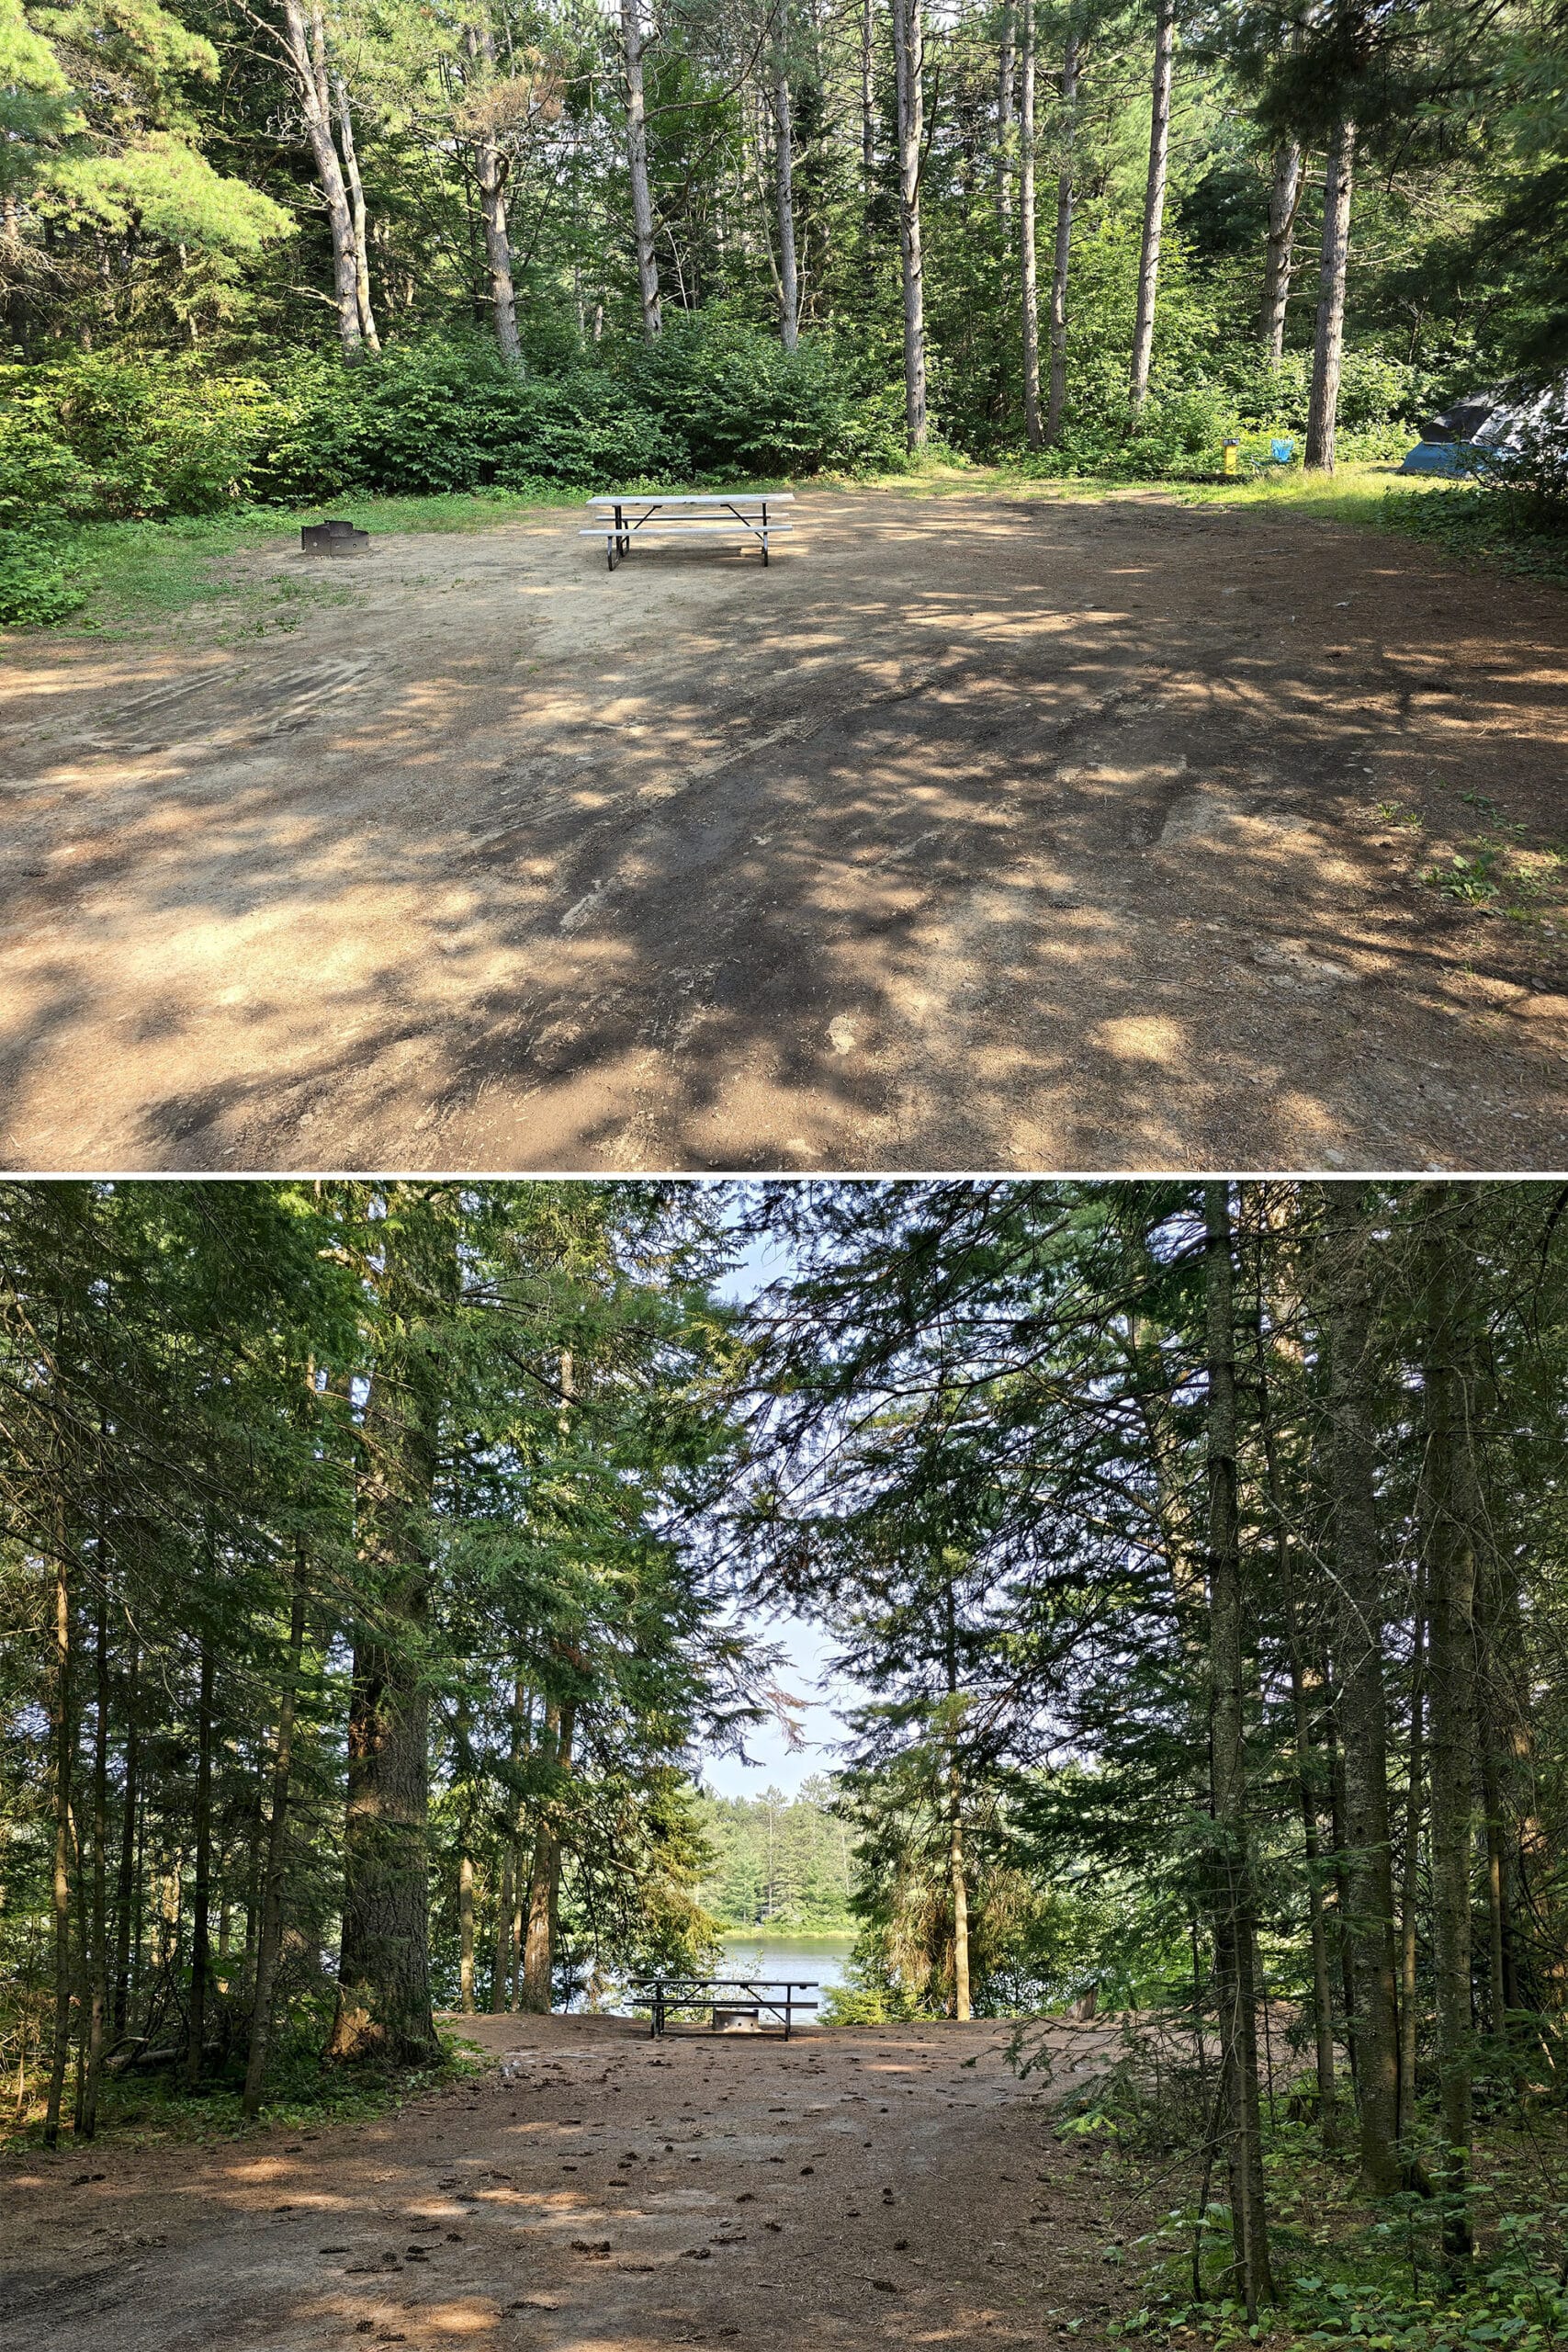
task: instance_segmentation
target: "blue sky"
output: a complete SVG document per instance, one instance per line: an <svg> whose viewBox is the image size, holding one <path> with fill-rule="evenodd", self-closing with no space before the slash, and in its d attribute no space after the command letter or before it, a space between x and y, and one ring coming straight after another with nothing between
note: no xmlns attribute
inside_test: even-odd
<svg viewBox="0 0 1568 2352"><path fill-rule="evenodd" d="M830 1752L832 1744L843 1736L843 1727L834 1709L833 1699L846 1700L850 1685L836 1684L827 1669L833 1645L824 1627L793 1613L755 1619L751 1630L782 1647L785 1662L778 1679L782 1689L805 1703L800 1720L807 1744L792 1753L779 1726L765 1723L746 1742L747 1761L710 1750L700 1753L700 1770L705 1784L725 1796L758 1796L771 1784L790 1794L811 1774L833 1769L839 1759ZM768 1242L750 1242L721 1288L723 1296L747 1302L788 1268L787 1257Z"/></svg>

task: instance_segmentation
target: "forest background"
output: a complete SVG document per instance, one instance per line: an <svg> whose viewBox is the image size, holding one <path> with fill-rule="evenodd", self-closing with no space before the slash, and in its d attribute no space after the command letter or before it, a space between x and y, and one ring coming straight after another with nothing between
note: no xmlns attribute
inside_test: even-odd
<svg viewBox="0 0 1568 2352"><path fill-rule="evenodd" d="M14 2143L83 2146L99 2132L196 2132L397 2099L453 2067L434 2015L593 2005L641 1973L706 1967L729 1917L822 1909L847 1875L858 1947L834 2019L1010 2018L1019 2065L1037 2064L1029 2018L1090 2000L1129 2019L1126 2054L1068 2105L1065 2119L1160 2184L1141 2329L1244 2334L1281 2303L1314 2343L1369 2336L1382 2352L1550 2352L1568 2326L1563 1502L1568 1354L1568 1198L1560 1183L1190 1182L793 1183L6 1183L0 1193L0 2038ZM800 1713L764 1626L790 1609L824 1627L846 1703L840 1772L795 1807L705 1799L698 1760ZM738 1296L733 1275L750 1238L779 1274L760 1295Z"/></svg>
<svg viewBox="0 0 1568 2352"><path fill-rule="evenodd" d="M1227 435L1261 458L1282 434L1312 467L1400 450L1446 399L1495 382L1550 383L1568 358L1568 17L1560 0L671 0L653 17L643 0L490 0L470 7L394 0L0 0L0 618L46 622L78 607L71 537L93 518L193 516L374 492L537 497L639 482L878 472L950 455L1067 476L1212 476ZM1561 433L1494 492L1555 525L1565 511Z"/></svg>

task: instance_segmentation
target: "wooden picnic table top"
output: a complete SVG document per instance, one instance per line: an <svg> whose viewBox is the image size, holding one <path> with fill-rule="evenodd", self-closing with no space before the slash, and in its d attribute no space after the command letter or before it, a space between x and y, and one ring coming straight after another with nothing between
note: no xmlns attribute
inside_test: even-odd
<svg viewBox="0 0 1568 2352"><path fill-rule="evenodd" d="M624 509L636 506L664 506L719 505L760 507L763 505L795 502L794 492L715 492L704 493L637 493L599 495L589 498L585 503L592 509Z"/></svg>

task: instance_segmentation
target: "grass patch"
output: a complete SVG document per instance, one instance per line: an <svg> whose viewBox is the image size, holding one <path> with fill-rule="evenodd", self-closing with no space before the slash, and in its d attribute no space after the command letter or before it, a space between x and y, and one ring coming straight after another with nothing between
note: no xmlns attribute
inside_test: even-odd
<svg viewBox="0 0 1568 2352"><path fill-rule="evenodd" d="M477 2044L438 2029L444 2054L438 2065L394 2073L368 2068L326 2068L320 2064L320 2034L299 2035L276 2052L269 2065L269 2094L254 2123L242 2114L243 2064L224 2071L195 2091L186 2090L167 2069L152 2075L107 2080L103 2086L96 2139L74 2148L84 2163L95 2149L161 2146L236 2139L254 2130L277 2128L318 2133L327 2128L374 2120L433 2092L459 2087L494 2063ZM42 2148L43 2106L35 2098L23 2120L0 2125L0 2156L16 2157ZM68 2114L59 2143L63 2154L73 2152Z"/></svg>
<svg viewBox="0 0 1568 2352"><path fill-rule="evenodd" d="M349 587L328 560L283 581L257 582L224 561L239 554L298 548L299 528L330 512L376 534L400 532L429 534L464 533L575 503L575 493L543 489L528 492L502 491L402 497L346 497L294 510L249 508L210 516L84 524L71 535L68 560L80 571L88 601L67 625L73 632L118 637L175 622L197 607L214 608L223 637L268 635L293 630L308 609L347 601Z"/></svg>
<svg viewBox="0 0 1568 2352"><path fill-rule="evenodd" d="M451 535L477 531L528 514L570 512L588 492L541 482L525 490L384 497L350 495L296 510L249 508L210 516L79 525L62 544L59 558L86 593L84 606L62 624L73 632L121 638L169 627L197 614L223 641L290 633L313 608L348 602L352 588L327 562L282 579L259 580L228 560L239 555L297 547L299 527L331 511L376 534ZM1416 537L1466 564L1568 586L1568 538L1529 527L1506 496L1464 483L1406 481L1387 462L1349 461L1330 477L1306 474L1294 466L1230 481L1117 481L1084 476L1042 478L1004 467L979 467L940 450L908 471L860 480L822 475L809 486L828 494L874 489L918 498L992 489L1032 499L1080 502L1156 494L1196 507L1216 503ZM729 477L726 486L759 490L780 488L775 481L741 483Z"/></svg>

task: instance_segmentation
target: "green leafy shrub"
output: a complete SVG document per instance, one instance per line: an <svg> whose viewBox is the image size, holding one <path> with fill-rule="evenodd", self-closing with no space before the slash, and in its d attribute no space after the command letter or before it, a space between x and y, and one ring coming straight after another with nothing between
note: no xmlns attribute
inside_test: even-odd
<svg viewBox="0 0 1568 2352"><path fill-rule="evenodd" d="M260 377L209 374L188 361L174 362L105 355L85 355L37 372L26 398L92 479L94 512L111 519L216 513L254 494L253 474L269 438L283 424L287 411L276 391Z"/></svg>
<svg viewBox="0 0 1568 2352"><path fill-rule="evenodd" d="M0 411L0 626L43 626L80 609L86 594L74 556L73 519L92 510L96 494L92 478L73 451L51 433L47 421L28 406L13 401Z"/></svg>
<svg viewBox="0 0 1568 2352"><path fill-rule="evenodd" d="M85 601L88 589L71 534L55 530L28 530L0 526L0 627L36 627L51 625L79 610Z"/></svg>
<svg viewBox="0 0 1568 2352"><path fill-rule="evenodd" d="M344 487L394 492L458 492L537 481L617 485L655 476L686 476L691 460L680 437L610 376L585 368L551 379L521 377L477 340L411 345L352 373L321 365L295 377L292 423L265 460L257 478L262 495L278 498L328 494Z"/></svg>
<svg viewBox="0 0 1568 2352"><path fill-rule="evenodd" d="M836 338L824 333L807 335L792 355L776 336L742 321L728 305L716 303L689 317L673 317L658 343L634 355L626 370L638 395L682 441L698 473L807 474L828 468L853 472L894 469L904 462L902 388L867 380L860 363Z"/></svg>

